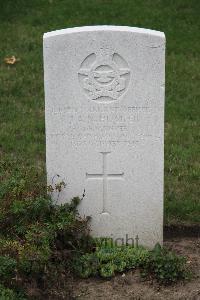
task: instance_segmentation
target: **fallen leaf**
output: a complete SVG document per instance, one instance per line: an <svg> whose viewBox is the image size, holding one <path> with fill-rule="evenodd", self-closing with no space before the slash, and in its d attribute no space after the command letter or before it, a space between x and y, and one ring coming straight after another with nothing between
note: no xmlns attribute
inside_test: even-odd
<svg viewBox="0 0 200 300"><path fill-rule="evenodd" d="M16 63L16 62L20 60L21 59L18 59L14 56L10 56L12 57L6 57L4 60L5 63L7 64L11 64L12 65Z"/></svg>

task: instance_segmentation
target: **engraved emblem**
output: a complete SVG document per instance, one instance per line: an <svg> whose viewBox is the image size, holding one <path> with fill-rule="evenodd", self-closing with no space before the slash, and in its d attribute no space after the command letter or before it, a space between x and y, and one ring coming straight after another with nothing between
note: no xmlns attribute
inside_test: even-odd
<svg viewBox="0 0 200 300"><path fill-rule="evenodd" d="M79 77L79 81L82 87L89 98L94 101L99 102L109 102L114 101L124 94L128 87L130 76L130 70L127 63L119 54L115 53L109 49L100 49L98 53L93 53L86 57L81 65L78 73Z"/></svg>

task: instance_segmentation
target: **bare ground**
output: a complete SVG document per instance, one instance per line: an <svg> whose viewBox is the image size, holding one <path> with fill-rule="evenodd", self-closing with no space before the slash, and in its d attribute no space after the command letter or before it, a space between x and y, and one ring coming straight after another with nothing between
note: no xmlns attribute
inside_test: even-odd
<svg viewBox="0 0 200 300"><path fill-rule="evenodd" d="M70 299L90 300L99 299L117 300L121 299L138 300L146 299L151 300L160 300L164 299L171 300L185 300L200 300L200 239L196 238L173 238L175 239L166 240L164 244L167 248L175 250L178 253L187 257L187 262L193 273L193 277L190 281L180 282L171 286L160 286L156 281L142 281L142 280L138 271L130 271L124 274L120 274L110 280L105 280L97 278L81 279L74 279L71 284L72 292Z"/></svg>

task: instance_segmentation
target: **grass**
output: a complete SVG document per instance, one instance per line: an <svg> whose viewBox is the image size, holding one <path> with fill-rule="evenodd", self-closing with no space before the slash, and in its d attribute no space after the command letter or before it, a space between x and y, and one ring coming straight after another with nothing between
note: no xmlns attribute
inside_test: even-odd
<svg viewBox="0 0 200 300"><path fill-rule="evenodd" d="M200 128L199 119L199 98L200 94L199 77L200 62L199 57L200 50L199 35L200 21L199 17L200 5L200 0L84 0L0 0L0 29L1 41L0 64L0 125L0 154L2 160L13 158L24 165L33 165L37 169L44 173L45 160L44 94L43 85L42 36L44 32L68 27L101 24L126 25L153 29L165 32L167 41L166 68L166 102L165 135L165 222L179 222L195 223L199 222L200 217L199 185L198 180L200 176L198 133ZM14 65L10 67L4 63L4 58L13 55L21 60Z"/></svg>

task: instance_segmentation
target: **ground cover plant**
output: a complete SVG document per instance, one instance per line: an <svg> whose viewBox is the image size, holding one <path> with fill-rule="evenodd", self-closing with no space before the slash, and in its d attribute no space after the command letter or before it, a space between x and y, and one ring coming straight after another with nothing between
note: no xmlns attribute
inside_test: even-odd
<svg viewBox="0 0 200 300"><path fill-rule="evenodd" d="M157 244L155 246L153 250L148 250L140 246L135 246L135 247L128 245L118 246L109 242L105 239L96 243L98 245L93 253L87 253L75 259L74 265L74 269L81 277L86 278L93 275L99 275L104 278L108 278L112 277L118 273L133 269L139 268L141 271L141 276L146 277L150 276L156 278L160 283L169 284L179 280L189 278L189 272L186 267L186 258L180 256L180 257Z"/></svg>
<svg viewBox="0 0 200 300"><path fill-rule="evenodd" d="M27 168L20 168L5 162L0 165L0 177L1 181L0 188L0 281L0 300L5 293L9 300L21 293L24 289L28 292L33 287L47 288L57 280L62 282L69 272L70 262L74 253L84 252L86 247L89 252L90 242L89 232L87 226L88 219L81 219L77 212L77 206L80 200L78 197L73 198L69 204L65 204L61 206L52 202L51 197L47 195L44 183L38 174ZM65 184L61 182L53 186L48 187L49 191L60 191Z"/></svg>

